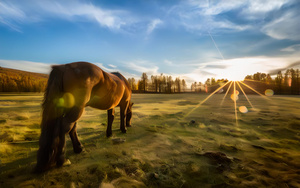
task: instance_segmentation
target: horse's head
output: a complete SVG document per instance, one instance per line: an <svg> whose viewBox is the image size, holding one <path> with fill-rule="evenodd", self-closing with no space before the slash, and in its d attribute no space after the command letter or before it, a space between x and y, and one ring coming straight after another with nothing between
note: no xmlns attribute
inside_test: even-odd
<svg viewBox="0 0 300 188"><path fill-rule="evenodd" d="M43 172L47 170L56 163L56 156L58 147L59 139L58 135L59 133L59 119L54 120L45 122L42 122L42 128L41 135L39 141L39 149L37 153L37 163L34 172L39 173Z"/></svg>
<svg viewBox="0 0 300 188"><path fill-rule="evenodd" d="M132 111L132 107L134 103L131 103L130 101L128 108L127 107L126 118L126 127L130 127L131 125Z"/></svg>

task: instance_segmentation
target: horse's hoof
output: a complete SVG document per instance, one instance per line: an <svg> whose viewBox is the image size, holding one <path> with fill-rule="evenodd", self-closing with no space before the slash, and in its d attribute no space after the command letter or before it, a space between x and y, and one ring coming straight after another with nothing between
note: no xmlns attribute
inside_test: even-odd
<svg viewBox="0 0 300 188"><path fill-rule="evenodd" d="M133 127L130 125L126 125L126 127Z"/></svg>
<svg viewBox="0 0 300 188"><path fill-rule="evenodd" d="M126 130L122 130L121 129L122 133L126 133L127 130L125 129Z"/></svg>
<svg viewBox="0 0 300 188"><path fill-rule="evenodd" d="M35 166L33 170L32 169L32 173L37 174L43 173L44 172L48 170L48 167L43 167Z"/></svg>
<svg viewBox="0 0 300 188"><path fill-rule="evenodd" d="M63 166L63 165L65 162L66 161L64 155L63 155L59 156L59 157L56 162L56 164L58 167Z"/></svg>
<svg viewBox="0 0 300 188"><path fill-rule="evenodd" d="M106 137L108 138L112 136L112 133L106 133Z"/></svg>
<svg viewBox="0 0 300 188"><path fill-rule="evenodd" d="M71 161L68 159L67 158L63 164L63 166L70 166L71 165Z"/></svg>
<svg viewBox="0 0 300 188"><path fill-rule="evenodd" d="M73 148L74 153L77 153L78 154L82 152L83 150L83 146L80 146L76 148Z"/></svg>

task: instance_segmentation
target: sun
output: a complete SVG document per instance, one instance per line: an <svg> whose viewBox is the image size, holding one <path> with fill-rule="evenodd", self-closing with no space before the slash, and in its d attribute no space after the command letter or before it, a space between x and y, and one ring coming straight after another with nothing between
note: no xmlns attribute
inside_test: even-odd
<svg viewBox="0 0 300 188"><path fill-rule="evenodd" d="M222 69L217 69L211 70L217 75L221 78L225 78L231 81L240 81L244 80L245 77L250 74L253 74L253 72L256 72L256 67L258 67L254 65L255 63L252 59L248 58L245 58L241 59L236 59L224 60L221 62L219 62L219 65L223 65L225 67Z"/></svg>

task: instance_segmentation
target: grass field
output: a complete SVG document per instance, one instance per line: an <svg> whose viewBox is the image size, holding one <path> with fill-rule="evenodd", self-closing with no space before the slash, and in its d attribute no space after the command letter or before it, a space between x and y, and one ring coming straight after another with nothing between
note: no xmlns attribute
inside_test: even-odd
<svg viewBox="0 0 300 188"><path fill-rule="evenodd" d="M45 173L38 175L30 173L36 162L36 155L40 130L42 94L0 94L0 187L126 187L291 187L300 187L300 96L272 96L267 99L258 95L252 95L248 96L254 108L250 107L245 97L241 95L236 106L248 106L248 113L237 112L238 121L236 123L234 102L228 96L221 107L223 94L216 94L203 104L198 104L208 96L200 94L133 94L133 114L132 127L124 134L118 129L119 125L118 111L113 127L113 137L108 139L105 135L106 123L106 112L87 107L84 114L78 123L78 135L85 148L84 153L74 155L69 137L67 141L67 157L73 164L59 168L55 168ZM125 139L124 143L113 144L115 138Z"/></svg>

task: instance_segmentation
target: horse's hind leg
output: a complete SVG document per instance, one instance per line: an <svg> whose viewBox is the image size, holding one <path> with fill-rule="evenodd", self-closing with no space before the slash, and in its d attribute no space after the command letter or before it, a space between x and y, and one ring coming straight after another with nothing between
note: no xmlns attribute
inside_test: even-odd
<svg viewBox="0 0 300 188"><path fill-rule="evenodd" d="M71 137L73 147L73 151L76 153L81 153L83 149L83 147L78 138L77 131L77 122L75 122L73 127L69 133L70 139Z"/></svg>
<svg viewBox="0 0 300 188"><path fill-rule="evenodd" d="M112 124L114 119L115 109L113 108L107 111L108 118L108 122L107 126L106 135L108 137L112 136Z"/></svg>

